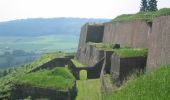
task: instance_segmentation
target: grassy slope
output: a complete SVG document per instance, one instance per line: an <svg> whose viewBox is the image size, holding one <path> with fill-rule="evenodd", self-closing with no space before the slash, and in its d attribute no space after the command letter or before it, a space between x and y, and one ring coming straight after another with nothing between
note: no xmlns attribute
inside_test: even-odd
<svg viewBox="0 0 170 100"><path fill-rule="evenodd" d="M90 79L88 80L78 80L77 82L78 94L76 98L76 100L101 100L101 88L100 79Z"/></svg>
<svg viewBox="0 0 170 100"><path fill-rule="evenodd" d="M10 68L8 71L8 74L7 75L0 78L0 98L6 96L10 95L9 94L10 89L11 91L11 85L12 87L13 83L16 79L17 78L22 76L29 72L35 68L53 59L58 57L62 57L68 55L72 55L72 53L49 53L42 55L42 57L41 57L33 62L33 63L21 66L21 67L14 68Z"/></svg>
<svg viewBox="0 0 170 100"><path fill-rule="evenodd" d="M150 73L146 73L146 74L139 77L135 79L132 79L130 80L117 90L117 91L110 94L106 96L105 100L114 100L112 99L119 100L170 100L170 69L170 65L166 66L164 66L159 69L155 70L154 71Z"/></svg>
<svg viewBox="0 0 170 100"><path fill-rule="evenodd" d="M74 77L67 68L61 67L63 68L56 68L52 70L45 70L33 73L27 74L17 80L17 84L29 84L33 86L38 87L48 88L60 90L67 90L73 86L74 84Z"/></svg>
<svg viewBox="0 0 170 100"><path fill-rule="evenodd" d="M159 11L149 12L140 12L136 14L124 14L119 16L112 20L112 22L124 21L135 20L142 20L151 21L156 17L168 15L170 15L170 8L165 8L161 9Z"/></svg>

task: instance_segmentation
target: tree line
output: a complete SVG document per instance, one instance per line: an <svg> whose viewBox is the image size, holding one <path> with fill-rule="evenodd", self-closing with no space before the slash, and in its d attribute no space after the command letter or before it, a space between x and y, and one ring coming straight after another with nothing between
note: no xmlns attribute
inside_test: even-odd
<svg viewBox="0 0 170 100"><path fill-rule="evenodd" d="M157 11L158 10L157 5L157 0L142 0L141 3L140 11L142 12L151 11Z"/></svg>

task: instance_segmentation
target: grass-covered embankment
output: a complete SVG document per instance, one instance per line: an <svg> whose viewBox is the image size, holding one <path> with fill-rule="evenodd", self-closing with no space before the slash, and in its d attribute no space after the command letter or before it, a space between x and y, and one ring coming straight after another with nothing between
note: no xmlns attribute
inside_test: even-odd
<svg viewBox="0 0 170 100"><path fill-rule="evenodd" d="M170 100L170 69L170 65L165 65L167 66L162 66L159 68L149 73L147 73L139 77L131 79L128 81L115 92L112 93L107 95L104 100Z"/></svg>
<svg viewBox="0 0 170 100"><path fill-rule="evenodd" d="M17 84L27 84L31 85L35 87L47 88L59 90L67 90L72 88L74 84L75 80L73 75L71 73L68 68L61 67L57 67L59 68L56 68L52 70L44 70L37 72L27 74L17 80Z"/></svg>
<svg viewBox="0 0 170 100"><path fill-rule="evenodd" d="M43 55L38 59L33 62L34 63L24 65L19 67L13 68L8 69L6 75L0 78L0 98L7 97L11 96L10 95L10 92L11 88L13 85L15 80L20 77L26 74L36 68L51 60L55 58L62 57L70 55L74 55L74 53L69 53L58 52L54 53L48 53Z"/></svg>
<svg viewBox="0 0 170 100"><path fill-rule="evenodd" d="M134 14L124 14L119 16L112 20L112 22L126 21L135 20L141 20L152 21L154 18L162 16L170 15L170 8L164 8L157 11L147 12L141 12Z"/></svg>

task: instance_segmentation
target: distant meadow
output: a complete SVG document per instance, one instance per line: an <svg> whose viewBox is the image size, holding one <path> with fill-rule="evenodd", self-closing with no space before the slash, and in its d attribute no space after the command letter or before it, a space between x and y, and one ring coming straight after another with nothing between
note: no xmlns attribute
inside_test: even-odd
<svg viewBox="0 0 170 100"><path fill-rule="evenodd" d="M69 52L69 51L73 52L77 50L76 49L78 44L78 38L80 37L73 35L44 35L42 36L38 36L32 37L26 36L28 37L20 36L1 36L0 39L0 48L1 54L4 51L18 50L22 50L30 52L40 53L51 52L60 51L64 51Z"/></svg>

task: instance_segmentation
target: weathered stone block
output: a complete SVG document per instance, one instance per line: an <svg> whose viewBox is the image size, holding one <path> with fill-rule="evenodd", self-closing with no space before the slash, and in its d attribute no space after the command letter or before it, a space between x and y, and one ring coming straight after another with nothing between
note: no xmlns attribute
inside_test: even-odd
<svg viewBox="0 0 170 100"><path fill-rule="evenodd" d="M115 53L112 55L111 62L111 74L114 82L118 83L119 84L125 79L126 79L128 75L132 74L133 72L137 72L144 71L146 65L146 61L147 57L133 57L125 58L121 58L116 54Z"/></svg>

